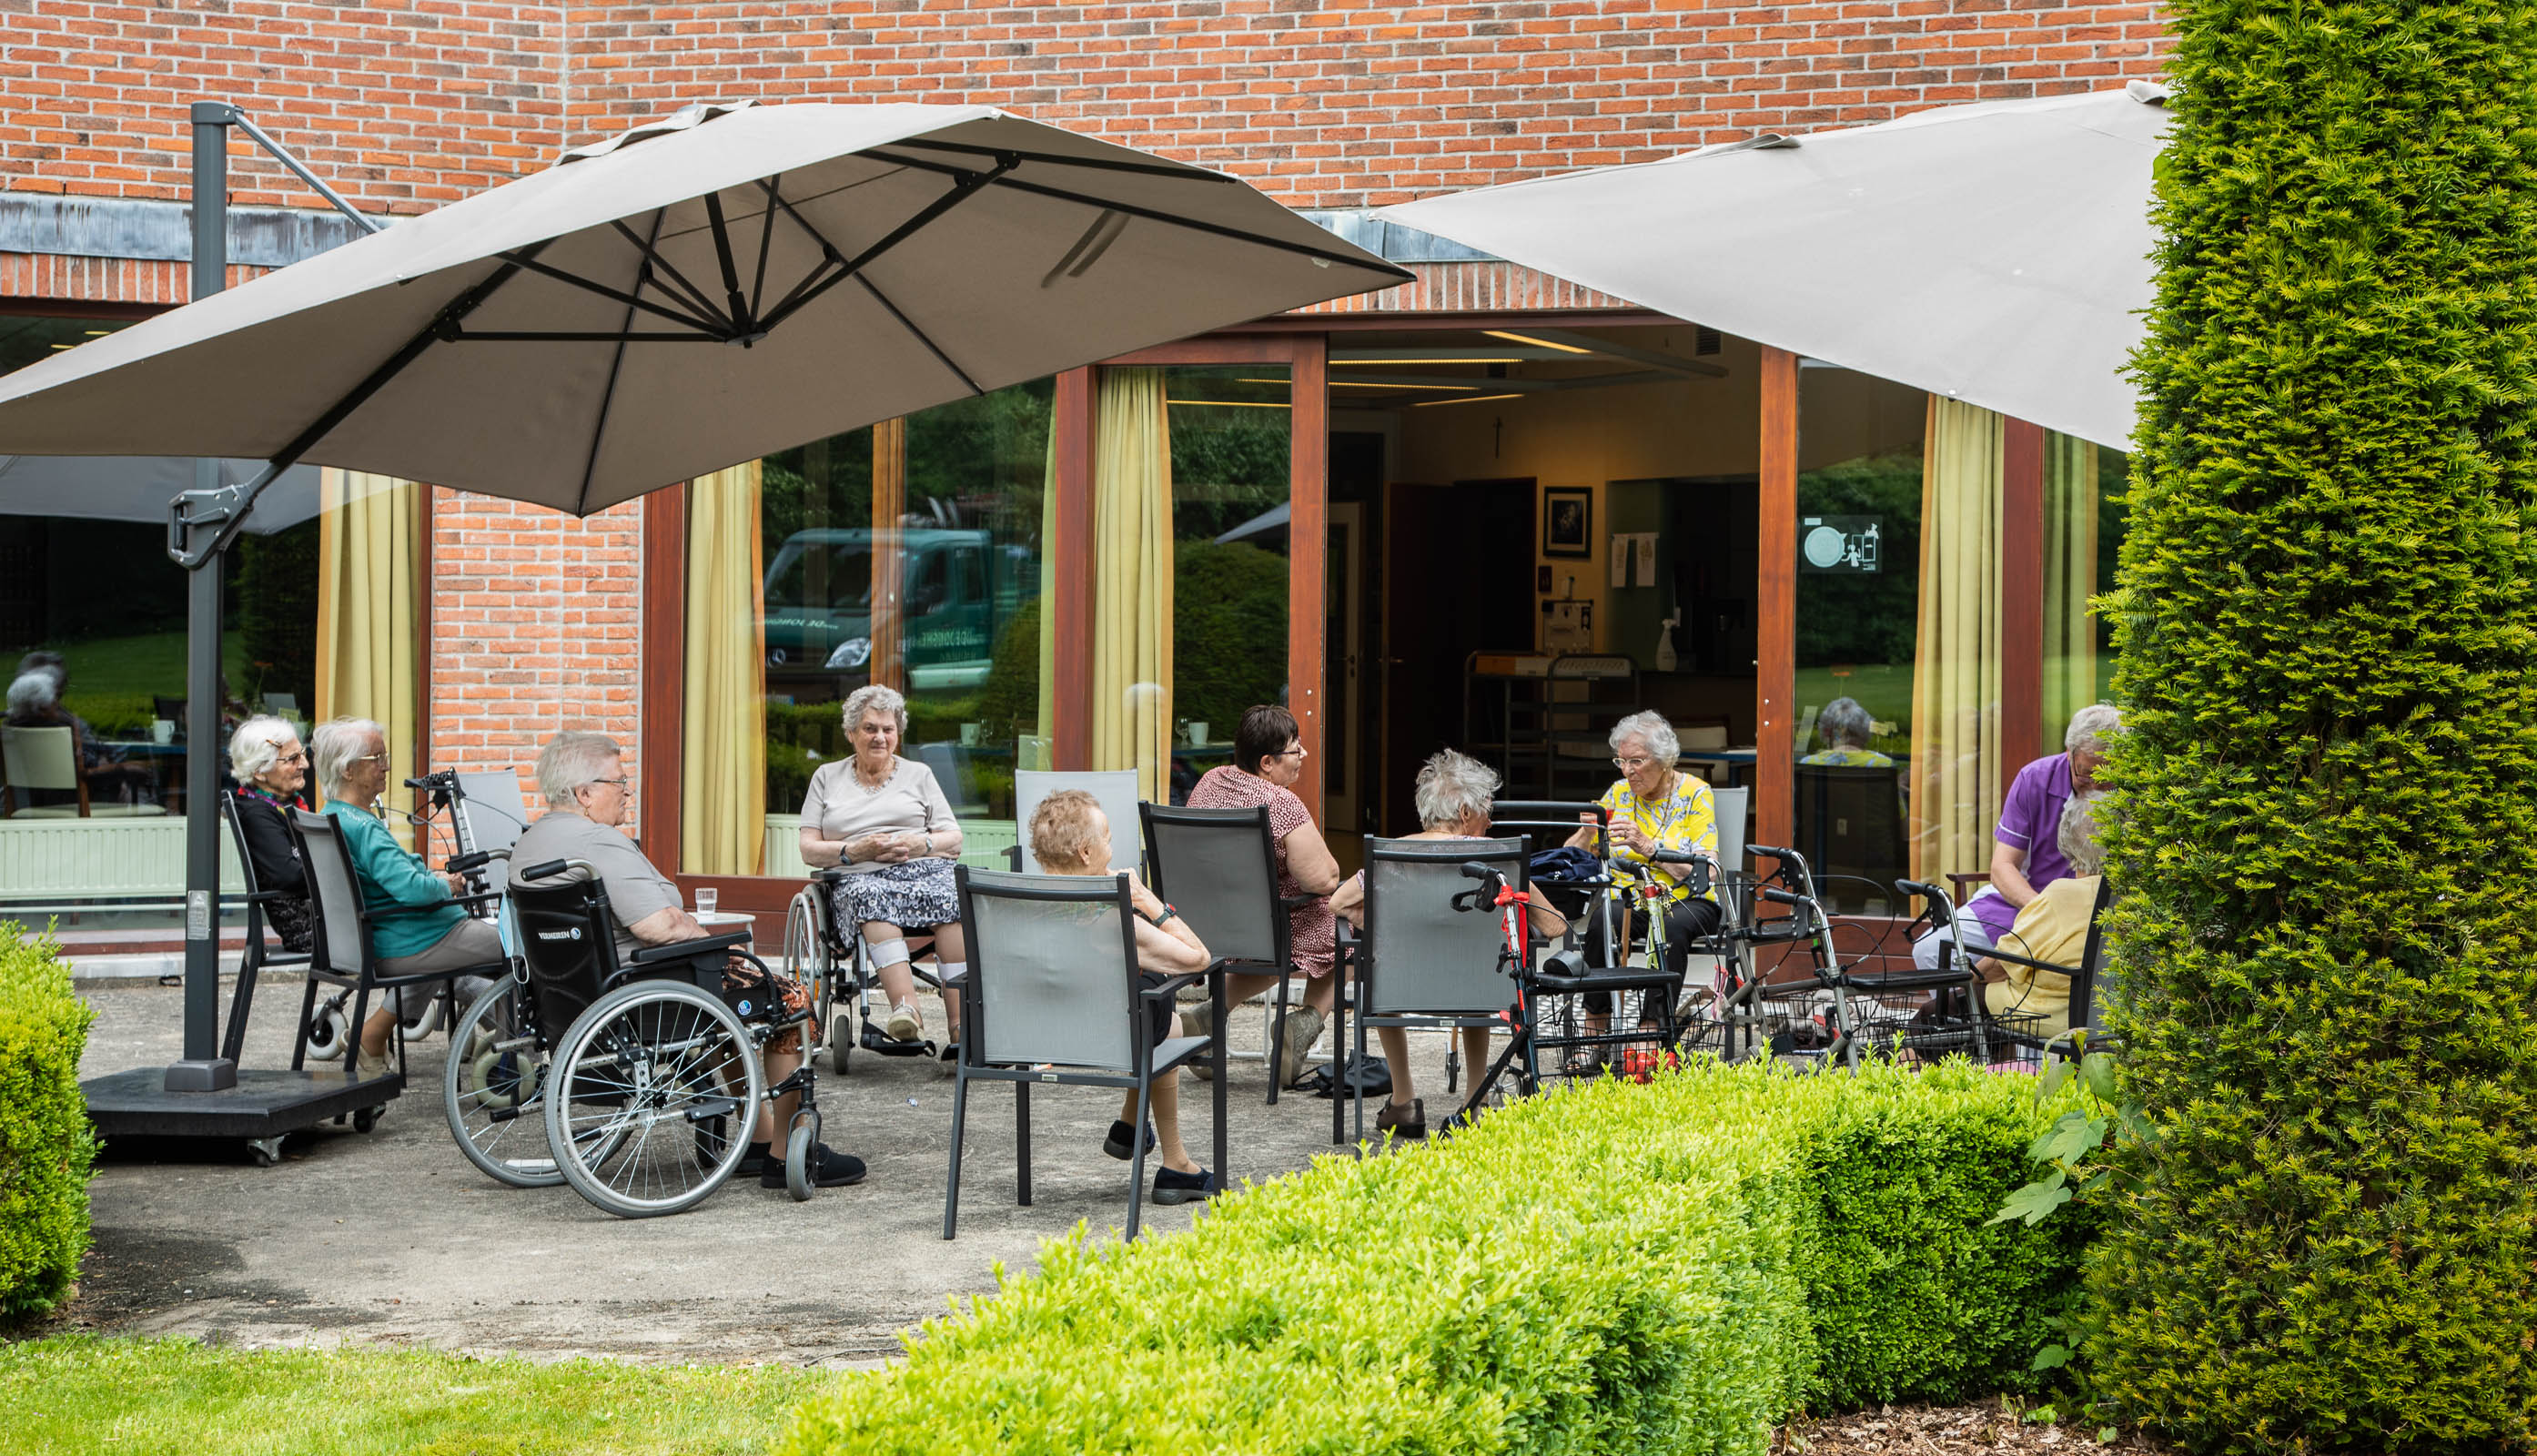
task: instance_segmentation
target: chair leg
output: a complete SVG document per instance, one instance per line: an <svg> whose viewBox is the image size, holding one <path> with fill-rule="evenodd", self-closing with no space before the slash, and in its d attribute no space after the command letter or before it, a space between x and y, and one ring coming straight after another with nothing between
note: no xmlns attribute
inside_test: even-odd
<svg viewBox="0 0 2537 1456"><path fill-rule="evenodd" d="M291 1065L293 1071L304 1070L309 1028L316 1005L316 992L319 981L312 969L304 978L302 1005L299 1018L299 1030L294 1044Z"/></svg>
<svg viewBox="0 0 2537 1456"><path fill-rule="evenodd" d="M945 1197L943 1238L947 1241L954 1239L961 1171L966 1104L969 1083L965 1068L960 1068L955 1077L954 1103Z"/></svg>
<svg viewBox="0 0 2537 1456"><path fill-rule="evenodd" d="M1216 1069L1211 1092L1212 1135L1214 1161L1212 1165L1220 1184L1228 1178L1228 1065L1226 1032L1227 1011L1221 970L1209 978L1210 987L1212 1055Z"/></svg>
<svg viewBox="0 0 2537 1456"><path fill-rule="evenodd" d="M1348 1085L1343 1089L1334 1089L1334 1101L1343 1099L1353 1107L1354 1140L1361 1143L1364 1136L1364 1093L1361 1080L1352 1077L1346 1079ZM1365 1018L1361 1015L1357 1021L1352 1047L1353 1060L1361 1063L1366 1053L1366 1030Z"/></svg>
<svg viewBox="0 0 2537 1456"><path fill-rule="evenodd" d="M1027 1207L1032 1203L1029 1102L1029 1083L1016 1083L1015 1118L1016 1142L1016 1201L1018 1206Z"/></svg>
<svg viewBox="0 0 2537 1456"><path fill-rule="evenodd" d="M361 1036L368 1010L369 986L365 982L356 989L353 1013L344 1034L347 1038L344 1054L348 1082L358 1080L359 1062L362 1056Z"/></svg>
<svg viewBox="0 0 2537 1456"><path fill-rule="evenodd" d="M251 912L249 919L248 936L230 1005L227 1026L224 1031L222 1055L234 1064L240 1059L247 1017L251 1007L264 954L260 919Z"/></svg>
<svg viewBox="0 0 2537 1456"><path fill-rule="evenodd" d="M1286 1015L1289 1000L1291 975L1281 974L1278 980L1276 1001L1271 1016L1268 1045L1268 1104L1274 1107L1279 1098L1282 1063L1282 1051L1286 1029Z"/></svg>
<svg viewBox="0 0 2537 1456"><path fill-rule="evenodd" d="M1144 1188L1143 1174L1146 1160L1145 1146L1141 1131L1150 1117L1150 1053L1139 1053L1148 1056L1148 1065L1138 1082L1137 1114L1132 1124L1132 1183L1126 1240L1132 1242L1137 1238L1140 1229L1141 1205Z"/></svg>
<svg viewBox="0 0 2537 1456"><path fill-rule="evenodd" d="M1351 1059L1348 1054L1349 1044L1346 1014L1352 991L1344 980L1335 987L1333 1010L1334 1024L1331 1035L1331 1043L1334 1050L1334 1060L1342 1080L1353 1081L1348 1075L1354 1067L1362 1065L1362 1058ZM1338 1088L1334 1087L1332 1099L1333 1107L1332 1141L1334 1146L1343 1146L1345 1142L1343 1117L1344 1111Z"/></svg>

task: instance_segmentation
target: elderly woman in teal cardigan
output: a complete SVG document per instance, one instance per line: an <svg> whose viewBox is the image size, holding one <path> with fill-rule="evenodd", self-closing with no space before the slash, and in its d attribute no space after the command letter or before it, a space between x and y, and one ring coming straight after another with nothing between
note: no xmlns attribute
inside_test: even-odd
<svg viewBox="0 0 2537 1456"><path fill-rule="evenodd" d="M439 873L398 844L376 806L391 773L383 727L369 719L340 718L317 727L310 740L314 770L325 801L322 812L338 819L371 921L371 950L384 976L410 976L492 965L505 959L498 932L491 923L469 916L454 900L466 890L462 876ZM426 1000L408 1007L402 988L388 992L388 1004L368 1019L360 1030L358 1055L364 1064L382 1065L399 1015L418 1026L430 1007ZM458 976L456 990L466 1005L492 983L487 976Z"/></svg>

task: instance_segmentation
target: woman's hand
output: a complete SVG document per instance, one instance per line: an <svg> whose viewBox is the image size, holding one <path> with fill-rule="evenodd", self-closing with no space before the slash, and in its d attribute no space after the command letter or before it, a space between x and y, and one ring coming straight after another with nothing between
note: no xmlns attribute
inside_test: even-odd
<svg viewBox="0 0 2537 1456"><path fill-rule="evenodd" d="M448 888L453 898L463 896L467 892L468 888L465 876L455 873L443 873L437 876Z"/></svg>
<svg viewBox="0 0 2537 1456"><path fill-rule="evenodd" d="M1659 847L1657 841L1649 835L1634 822L1622 819L1613 826L1613 837L1623 846L1644 858Z"/></svg>
<svg viewBox="0 0 2537 1456"><path fill-rule="evenodd" d="M1133 875L1129 878L1133 909L1150 919L1160 913L1164 903L1137 876Z"/></svg>

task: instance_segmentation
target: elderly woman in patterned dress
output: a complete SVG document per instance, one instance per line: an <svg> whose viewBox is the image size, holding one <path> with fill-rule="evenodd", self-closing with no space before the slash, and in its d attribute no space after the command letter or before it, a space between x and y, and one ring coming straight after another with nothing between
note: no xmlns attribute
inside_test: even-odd
<svg viewBox="0 0 2537 1456"><path fill-rule="evenodd" d="M813 772L802 812L799 852L812 867L842 866L848 873L832 889L838 922L859 926L890 1007L885 1031L894 1038L911 1041L923 1035L905 935L915 929L933 933L945 985L953 983L967 969L953 868L963 840L946 797L927 764L896 756L907 725L906 703L899 692L873 684L848 695L841 713L853 754ZM957 1001L944 997L951 1037L957 1037Z"/></svg>
<svg viewBox="0 0 2537 1456"><path fill-rule="evenodd" d="M1341 883L1338 865L1292 786L1300 778L1305 755L1295 718L1282 706L1259 705L1246 709L1235 736L1235 762L1209 769L1191 790L1186 802L1192 808L1268 808L1279 865L1279 895L1312 897L1290 912L1290 949L1294 966L1309 978L1303 1002L1289 1010L1280 1046L1279 1085L1291 1085L1301 1073L1308 1050L1319 1037L1336 996L1336 982L1331 974L1335 957L1334 921L1328 897ZM1237 1005L1278 984L1278 972L1227 975L1226 1005ZM1185 1035L1210 1034L1208 1008L1201 1006L1196 1017L1184 1010Z"/></svg>

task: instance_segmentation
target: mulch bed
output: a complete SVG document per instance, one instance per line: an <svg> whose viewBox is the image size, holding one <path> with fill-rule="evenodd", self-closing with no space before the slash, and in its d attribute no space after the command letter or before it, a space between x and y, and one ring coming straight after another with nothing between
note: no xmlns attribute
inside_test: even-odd
<svg viewBox="0 0 2537 1456"><path fill-rule="evenodd" d="M1964 1406L1920 1406L1887 1407L1821 1418L1800 1417L1774 1433L1773 1456L1950 1456L1954 1453L2052 1453L2056 1456L2080 1456L2084 1453L2166 1453L2174 1448L2129 1432L2110 1444L2100 1444L2093 1430L2067 1424L2055 1425L2022 1420L2017 1409L1997 1399Z"/></svg>

